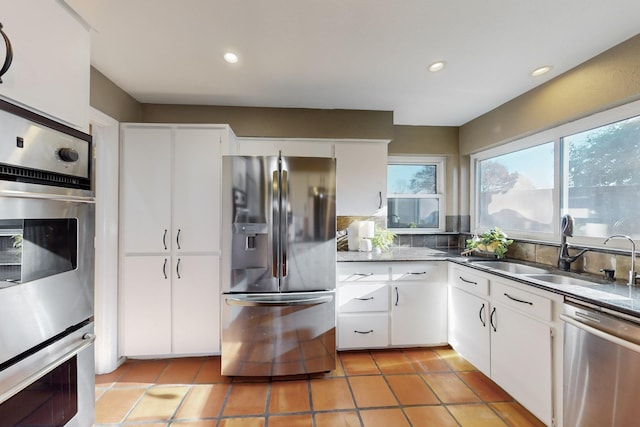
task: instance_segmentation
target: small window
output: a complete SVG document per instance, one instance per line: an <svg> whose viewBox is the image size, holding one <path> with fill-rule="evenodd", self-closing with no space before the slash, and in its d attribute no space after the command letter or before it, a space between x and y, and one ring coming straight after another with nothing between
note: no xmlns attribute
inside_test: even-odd
<svg viewBox="0 0 640 427"><path fill-rule="evenodd" d="M390 157L388 161L387 178L387 227L398 233L423 233L439 231L444 231L444 203L443 194L444 158L408 157Z"/></svg>

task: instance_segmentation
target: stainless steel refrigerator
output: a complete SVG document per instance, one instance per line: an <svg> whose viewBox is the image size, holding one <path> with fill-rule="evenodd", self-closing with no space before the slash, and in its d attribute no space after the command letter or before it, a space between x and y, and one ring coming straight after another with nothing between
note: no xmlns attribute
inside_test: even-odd
<svg viewBox="0 0 640 427"><path fill-rule="evenodd" d="M335 174L335 159L270 156L224 156L223 160L222 223L222 333L222 375L239 376L277 376L329 371L335 368L335 267L336 263Z"/></svg>

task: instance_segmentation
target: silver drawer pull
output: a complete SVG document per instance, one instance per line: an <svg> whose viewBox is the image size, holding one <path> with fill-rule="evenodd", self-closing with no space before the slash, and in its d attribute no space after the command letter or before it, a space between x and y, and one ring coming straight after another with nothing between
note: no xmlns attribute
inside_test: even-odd
<svg viewBox="0 0 640 427"><path fill-rule="evenodd" d="M369 334L375 332L372 330L366 331L362 331L354 330L354 333L363 334Z"/></svg>
<svg viewBox="0 0 640 427"><path fill-rule="evenodd" d="M354 276L362 276L364 277L371 276L374 274L372 273L354 273Z"/></svg>
<svg viewBox="0 0 640 427"><path fill-rule="evenodd" d="M465 283L476 285L479 283L472 281L466 279L461 276L459 276L459 279Z"/></svg>
<svg viewBox="0 0 640 427"><path fill-rule="evenodd" d="M405 273L408 275L422 275L426 274L426 271L421 271L423 272L411 272Z"/></svg>
<svg viewBox="0 0 640 427"><path fill-rule="evenodd" d="M505 296L510 299L516 302L522 303L524 304L528 304L532 306L533 306L533 302L523 300L513 297L506 293L504 293L504 297Z"/></svg>
<svg viewBox="0 0 640 427"><path fill-rule="evenodd" d="M364 298L354 298L361 301L365 301L372 300L375 298L373 297L368 297Z"/></svg>

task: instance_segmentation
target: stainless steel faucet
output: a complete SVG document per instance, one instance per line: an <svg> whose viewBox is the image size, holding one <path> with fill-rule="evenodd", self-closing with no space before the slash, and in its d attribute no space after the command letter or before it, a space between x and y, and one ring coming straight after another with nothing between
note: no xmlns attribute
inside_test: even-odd
<svg viewBox="0 0 640 427"><path fill-rule="evenodd" d="M561 224L561 247L559 253L557 265L559 269L566 271L570 271L570 264L575 261L589 249L583 249L573 256L569 255L569 246L567 242L567 237L573 237L573 219L571 215L567 214L562 217Z"/></svg>
<svg viewBox="0 0 640 427"><path fill-rule="evenodd" d="M634 240L630 237L626 235L612 235L607 238L604 242L605 245L610 239L615 238L623 238L629 240L631 243L631 266L630 270L628 274L628 281L627 286L635 286L637 277L635 270L635 258L636 248Z"/></svg>

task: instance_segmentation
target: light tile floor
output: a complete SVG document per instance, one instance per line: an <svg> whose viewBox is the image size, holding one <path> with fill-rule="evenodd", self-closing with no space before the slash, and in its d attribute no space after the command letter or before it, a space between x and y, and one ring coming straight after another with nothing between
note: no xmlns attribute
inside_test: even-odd
<svg viewBox="0 0 640 427"><path fill-rule="evenodd" d="M449 348L413 348L388 350L339 352L337 369L329 373L283 379L227 377L220 376L220 357L205 357L138 361L128 361L111 374L96 376L96 426L195 427L281 427L422 426L543 426L540 422L489 379Z"/></svg>

